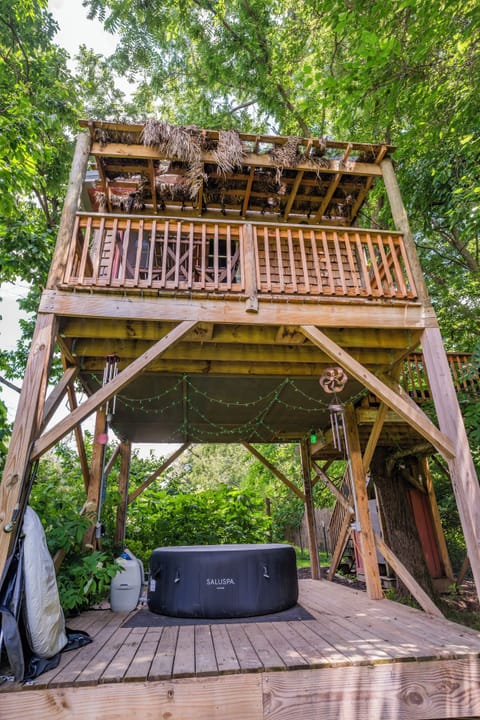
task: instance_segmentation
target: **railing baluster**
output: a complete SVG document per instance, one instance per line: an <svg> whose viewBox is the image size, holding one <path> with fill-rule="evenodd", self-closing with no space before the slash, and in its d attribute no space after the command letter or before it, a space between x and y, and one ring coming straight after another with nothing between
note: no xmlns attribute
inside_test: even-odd
<svg viewBox="0 0 480 720"><path fill-rule="evenodd" d="M280 228L277 227L275 230L276 244L276 248L277 264L279 276L279 289L281 293L285 292L285 280L283 264L282 249L282 244L280 232Z"/></svg>
<svg viewBox="0 0 480 720"><path fill-rule="evenodd" d="M193 270L194 248L194 224L192 221L190 224L189 240L188 255L187 278L187 287L190 288L192 287L193 279Z"/></svg>
<svg viewBox="0 0 480 720"><path fill-rule="evenodd" d="M335 294L335 288L333 276L333 271L328 243L328 239L327 234L324 230L321 234L323 247L325 258L325 262L327 269L327 277L329 288L329 294Z"/></svg>
<svg viewBox="0 0 480 720"><path fill-rule="evenodd" d="M366 295L368 296L372 295L372 290L370 282L370 278L369 269L367 263L364 245L361 240L359 232L355 232L355 240L357 252L357 258L360 268L359 266L360 277L363 281L365 288Z"/></svg>
<svg viewBox="0 0 480 720"><path fill-rule="evenodd" d="M231 242L231 226L227 224L226 229L226 283L227 289L231 290L232 282L232 251Z"/></svg>
<svg viewBox="0 0 480 720"><path fill-rule="evenodd" d="M345 275L343 265L343 259L340 248L338 234L335 230L333 233L333 239L338 268L339 278L343 296L347 294L347 289L345 279Z"/></svg>
<svg viewBox="0 0 480 720"><path fill-rule="evenodd" d="M265 262L266 282L266 286L265 290L268 292L272 290L271 277L270 249L269 242L270 242L269 235L268 227L264 227L264 246Z"/></svg>
<svg viewBox="0 0 480 720"><path fill-rule="evenodd" d="M322 294L322 285L321 272L319 260L319 255L316 241L315 232L312 228L310 231L310 238L312 253L314 267L316 279L317 289L317 294L320 295Z"/></svg>
<svg viewBox="0 0 480 720"><path fill-rule="evenodd" d="M291 274L292 290L294 293L298 293L298 289L296 273L296 265L292 237L292 232L289 227L287 230L287 237L289 257L290 268Z"/></svg>
<svg viewBox="0 0 480 720"><path fill-rule="evenodd" d="M205 222L202 226L201 252L201 286L203 290L205 288L206 278L207 251L207 230Z"/></svg>
<svg viewBox="0 0 480 720"><path fill-rule="evenodd" d="M76 253L78 242L78 235L81 230L81 227L83 218L81 218L77 215L75 222L66 265L64 277L64 281L69 284L73 279L73 274L72 270Z"/></svg>
<svg viewBox="0 0 480 720"><path fill-rule="evenodd" d="M351 290L347 291L350 294L360 295L360 288L358 280L358 271L356 267L352 252L350 239L348 234L346 231L343 235L343 240L345 244L346 252L348 263L350 270L350 276L352 284Z"/></svg>
<svg viewBox="0 0 480 720"><path fill-rule="evenodd" d="M384 275L387 284L388 290L388 296L395 296L395 288L393 280L390 271L390 264L385 251L383 239L381 235L377 233L376 238L376 242L379 250L382 263L382 267L381 269Z"/></svg>
<svg viewBox="0 0 480 720"><path fill-rule="evenodd" d="M310 294L310 281L308 264L303 231L302 229L298 229L298 238L300 249L300 253L303 273L304 279L304 291L306 294Z"/></svg>
<svg viewBox="0 0 480 720"><path fill-rule="evenodd" d="M394 271L396 280L395 284L397 289L396 297L403 298L407 296L407 292L402 271L400 265L398 258L397 251L397 244L394 239L390 234L388 238L393 266Z"/></svg>
<svg viewBox="0 0 480 720"><path fill-rule="evenodd" d="M384 290L382 285L382 281L379 272L378 263L369 231L365 233L366 242L366 246L368 250L370 256L370 260L372 264L373 276L370 280L375 280L376 287L374 287L373 281L371 284L372 296L379 297L383 294Z"/></svg>

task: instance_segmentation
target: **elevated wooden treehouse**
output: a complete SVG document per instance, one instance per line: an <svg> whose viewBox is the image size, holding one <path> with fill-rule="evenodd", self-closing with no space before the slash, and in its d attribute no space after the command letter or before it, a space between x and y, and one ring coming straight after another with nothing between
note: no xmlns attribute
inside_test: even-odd
<svg viewBox="0 0 480 720"><path fill-rule="evenodd" d="M478 486L453 383L469 383L462 374L465 358L447 358L427 292L392 165L390 146L254 135L173 127L161 122L133 125L88 121L78 139L57 244L38 318L0 492L0 569L5 579L38 459L71 431L76 432L89 509L95 510L100 500L105 431L108 424L118 434L122 459L119 534L128 504L160 473L161 468L136 491L128 494L128 460L131 442L181 443L173 458L191 442L241 442L263 460L251 443L299 442L302 450L303 490L272 468L305 502L309 523L313 578L319 578L311 485L324 481L337 497L333 571L354 523L370 600L383 597L377 560L377 547L430 613L437 611L372 527L365 479L376 448L398 448L420 458L427 509L436 534L441 577L452 578L425 457L441 454L451 475L476 587L480 588L480 507ZM380 193L382 184L391 209L392 227L388 230L361 227L372 189ZM88 467L81 436L81 422L96 412L93 464ZM336 486L327 474L331 460L341 457L349 460L348 492ZM50 361L56 344L61 349L64 375L47 396ZM52 425L51 418L65 395L70 399L70 414ZM426 396L435 406L438 428L419 407ZM86 398L79 405L73 387L81 388ZM446 704L436 717L453 717ZM277 717L259 710L248 717Z"/></svg>

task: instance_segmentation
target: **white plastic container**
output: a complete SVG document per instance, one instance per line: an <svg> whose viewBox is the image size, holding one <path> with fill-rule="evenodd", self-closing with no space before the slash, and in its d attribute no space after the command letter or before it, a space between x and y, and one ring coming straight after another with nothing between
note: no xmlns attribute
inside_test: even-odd
<svg viewBox="0 0 480 720"><path fill-rule="evenodd" d="M137 606L143 587L143 577L141 561L134 556L130 551L125 550L117 560L118 563L123 566L124 570L118 572L112 580L110 591L110 602L111 610L115 612L128 612L134 610Z"/></svg>

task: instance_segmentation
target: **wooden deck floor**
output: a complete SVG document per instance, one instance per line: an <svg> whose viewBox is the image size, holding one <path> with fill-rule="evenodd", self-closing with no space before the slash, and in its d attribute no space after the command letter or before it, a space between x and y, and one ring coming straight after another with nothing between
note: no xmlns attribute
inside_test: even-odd
<svg viewBox="0 0 480 720"><path fill-rule="evenodd" d="M300 604L314 616L314 620L267 623L262 622L154 628L122 628L128 614L91 610L68 624L88 631L95 641L81 649L63 654L59 666L27 686L0 685L0 720L35 718L119 719L130 718L173 720L325 720L333 718L385 719L455 718L480 716L480 633L465 627L427 616L422 612L388 601L368 601L365 593L332 583L307 580L300 582Z"/></svg>

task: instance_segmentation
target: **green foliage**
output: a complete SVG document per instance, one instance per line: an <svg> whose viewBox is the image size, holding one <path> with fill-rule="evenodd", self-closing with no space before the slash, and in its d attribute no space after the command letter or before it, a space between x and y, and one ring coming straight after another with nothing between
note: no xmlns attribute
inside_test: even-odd
<svg viewBox="0 0 480 720"><path fill-rule="evenodd" d="M61 604L65 611L70 612L87 608L107 596L111 579L118 570L118 566L112 559L112 547L103 552L91 552L82 550L82 540L89 523L88 519L80 514L84 499L83 481L78 464L78 457L73 449L66 445L60 445L54 454L47 455L41 462L30 500L32 506L38 514L45 530L48 546L52 556L58 551L65 553L65 558L60 568L57 578Z"/></svg>
<svg viewBox="0 0 480 720"><path fill-rule="evenodd" d="M242 543L266 542L268 535L269 523L262 500L242 490L221 485L215 489L212 488L191 493L170 494L165 490L148 489L130 505L126 535L126 545L146 563L152 550L156 547L175 545Z"/></svg>

